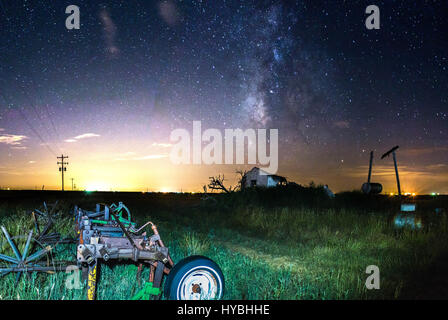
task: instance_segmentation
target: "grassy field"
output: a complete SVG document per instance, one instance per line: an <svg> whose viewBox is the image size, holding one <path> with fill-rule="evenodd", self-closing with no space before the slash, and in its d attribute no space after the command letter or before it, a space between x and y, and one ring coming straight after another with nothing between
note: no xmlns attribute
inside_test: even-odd
<svg viewBox="0 0 448 320"><path fill-rule="evenodd" d="M63 199L62 209L63 215L54 229L66 236L74 236L73 226L69 214L73 204L93 209L96 202L116 203L121 200L130 208L134 220L140 224L150 220L156 223L162 238L169 248L174 262L193 254L205 255L217 262L226 277L225 299L361 299L448 298L440 282L434 281L434 277L442 276L447 251L448 229L446 214L446 199L420 201L417 208L421 208L425 228L421 230L395 230L391 219L397 211L398 201L387 197L367 198L355 193L340 194L333 201L323 197L318 187L299 190L254 191L238 194L217 196L215 201L200 201L200 195L120 193L46 192L0 193L0 225L4 225L12 235L25 234L33 227L29 212L44 200ZM68 275L62 272L54 274L32 274L25 276L15 286L15 275L9 274L0 279L0 299L86 299L85 288L70 289L65 285ZM141 287L136 280L136 265L102 265L96 299L130 299ZM367 265L376 265L380 268L381 286L379 290L367 290L365 286L367 276L365 272ZM74 260L75 245L60 245L51 253L55 259ZM442 289L438 291L434 284L438 282ZM149 276L147 270L142 277ZM434 208L441 208L437 214ZM428 284L422 282L427 277Z"/></svg>

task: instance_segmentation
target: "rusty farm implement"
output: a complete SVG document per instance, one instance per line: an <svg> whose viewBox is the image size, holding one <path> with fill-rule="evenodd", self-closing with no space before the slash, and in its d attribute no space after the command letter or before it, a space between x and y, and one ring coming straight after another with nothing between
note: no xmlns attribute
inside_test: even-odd
<svg viewBox="0 0 448 320"><path fill-rule="evenodd" d="M82 277L87 283L87 298L91 300L95 299L98 276L97 271L100 263L119 262L130 262L138 265L137 276L139 280L144 266L149 267L149 278L142 288L132 299L136 300L141 299L160 298L163 292L166 299L185 300L209 300L222 298L224 290L224 277L220 268L215 262L203 256L190 256L174 264L155 224L149 221L139 227L131 219L130 210L121 202L117 205L97 204L95 211L89 211L75 206L73 213L74 226L77 238L63 238L59 233L51 232L57 218L57 204L48 207L44 202L44 209L32 211L32 216L34 228L25 235L17 236L11 236L3 225L1 228L4 238L0 247L0 277L4 277L11 273L15 273L17 282L23 274L34 272L51 273L62 271L66 271L69 266L75 266L82 270ZM57 261L53 259L52 252L58 245L76 243L76 260L70 261Z"/></svg>

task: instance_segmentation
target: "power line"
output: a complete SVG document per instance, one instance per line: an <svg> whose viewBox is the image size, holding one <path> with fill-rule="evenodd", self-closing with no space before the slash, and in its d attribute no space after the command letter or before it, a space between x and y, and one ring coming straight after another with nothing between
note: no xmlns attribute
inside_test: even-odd
<svg viewBox="0 0 448 320"><path fill-rule="evenodd" d="M34 94L40 99L41 103L43 103L47 114L47 118L49 118L52 128L55 134L56 141L61 141L60 136L56 128L47 104L43 102L44 100L40 94L38 85L36 85L36 76L35 78L34 73L31 69L29 74L31 82L34 89ZM33 104L33 107L40 121L43 122L39 115L37 111L37 109ZM44 127L47 132L49 138L51 139L50 135L50 131L45 125ZM60 153L62 153L61 148L60 150L58 142L55 142L55 144ZM27 95L28 99L31 100L28 94Z"/></svg>
<svg viewBox="0 0 448 320"><path fill-rule="evenodd" d="M49 145L42 137L32 125L26 117L22 110L19 107L18 109L22 117L25 121L29 127L34 133L41 141L44 146L55 156L57 155Z"/></svg>
<svg viewBox="0 0 448 320"><path fill-rule="evenodd" d="M27 118L24 113L19 106L17 109L27 125L39 139L54 156L56 156L56 154L53 150L49 145L49 144L38 132ZM35 107L26 91L21 88L17 83L15 88L19 89L19 92L23 92L24 95L28 102L33 108L38 118L42 121L37 111L36 107ZM7 105L8 104L7 100L4 95L1 92L0 94L3 98L3 99ZM62 152L58 146L56 144L56 148L62 153ZM47 136L48 134L48 128L47 130Z"/></svg>
<svg viewBox="0 0 448 320"><path fill-rule="evenodd" d="M42 137L26 118L23 112L19 108L19 112L20 112L25 121L31 129L39 138L50 151L52 154L56 155L53 150L49 146L49 145ZM43 123L43 122L36 108L32 102L26 90L22 90L29 103L34 110L39 120ZM7 10L2 1L0 0L0 4L5 14L6 19L9 29L12 29L11 24L9 20L9 15ZM60 138L60 137L56 129L50 113L46 105L48 115L49 115L52 126L56 134L57 142ZM31 81L34 88L36 88L36 82L32 71L30 70ZM50 140L51 138L48 128L44 126L45 129ZM57 143L55 143L56 148L62 153L62 152ZM19 85L15 85L19 90L22 89ZM38 91L35 89L34 92L39 95ZM16 69L11 64L11 68ZM7 104L4 95L3 98Z"/></svg>
<svg viewBox="0 0 448 320"><path fill-rule="evenodd" d="M54 123L49 109L48 104L45 104L45 108L49 117L50 121L50 122L55 133L57 138L57 142L58 141L60 141L60 136L58 130L56 128ZM56 141L56 145L58 145L58 144Z"/></svg>
<svg viewBox="0 0 448 320"><path fill-rule="evenodd" d="M32 101L26 90L23 90L24 95L28 101L28 102L32 107L36 115L40 122L41 123L43 123L44 122L40 116L38 112L37 108ZM50 136L48 128L44 125L48 138L51 139L51 134ZM55 145L59 152L62 153L62 152L56 142ZM35 83L33 79L32 82L35 87ZM35 90L36 94L39 94L36 92ZM57 138L58 140L58 137Z"/></svg>
<svg viewBox="0 0 448 320"><path fill-rule="evenodd" d="M48 150L55 156L57 155L45 140L37 131L34 127L29 121L19 106L17 109L24 120L25 122L32 131L39 139ZM1 95L6 104L8 104L6 99L4 95L1 93L0 92L0 97Z"/></svg>

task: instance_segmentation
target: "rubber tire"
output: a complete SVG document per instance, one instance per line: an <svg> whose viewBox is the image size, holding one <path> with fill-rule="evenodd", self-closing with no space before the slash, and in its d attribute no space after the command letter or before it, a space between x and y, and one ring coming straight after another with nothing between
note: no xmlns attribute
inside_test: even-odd
<svg viewBox="0 0 448 320"><path fill-rule="evenodd" d="M166 279L164 286L164 295L166 299L171 300L178 300L177 294L177 290L181 280L183 276L189 272L192 269L199 266L205 266L211 268L213 272L215 277L218 277L222 285L221 295L217 297L218 300L222 298L224 294L225 286L225 281L224 276L221 270L217 264L212 260L204 256L194 255L195 256L190 256L180 261L174 265Z"/></svg>

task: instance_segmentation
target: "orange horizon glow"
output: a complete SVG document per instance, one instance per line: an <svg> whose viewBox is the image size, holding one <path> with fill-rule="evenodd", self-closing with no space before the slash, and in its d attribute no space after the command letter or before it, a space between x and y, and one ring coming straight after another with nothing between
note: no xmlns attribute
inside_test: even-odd
<svg viewBox="0 0 448 320"><path fill-rule="evenodd" d="M169 158L169 145L166 141L150 142L136 140L115 142L111 148L105 143L99 143L101 136L76 142L66 143L61 147L64 154L69 154L67 170L65 174L65 191L73 190L71 178L74 178L75 190L102 191L177 192L203 192L203 186L208 184L209 177L225 174L225 186L235 186L238 180L237 170L249 170L255 165L174 165ZM25 150L15 150L17 154L8 161L3 161L0 167L0 188L39 190L61 190L61 177L55 157L46 152L36 152L27 155ZM312 180L317 184L327 184L332 191L336 192L358 190L367 178L367 167L364 163L360 164L347 161L343 164L319 166L313 164L298 169L288 164L282 165L280 161L278 174L286 177L288 181L292 181L307 186ZM402 193L418 194L448 194L448 173L445 165L411 166L413 156L407 159L403 155L398 162ZM380 182L383 186L383 194L398 193L393 165L389 163L382 165L374 165L371 182Z"/></svg>
<svg viewBox="0 0 448 320"><path fill-rule="evenodd" d="M203 186L207 184L210 176L225 173L225 186L236 185L239 176L234 172L242 166L230 165L222 166L216 165L208 166L174 165L164 159L153 159L146 161L131 162L125 161L106 161L102 160L90 161L83 165L73 161L68 165L64 181L65 191L72 191L72 185L71 178L75 176L74 183L76 191L126 191L149 192L203 192ZM1 180L0 189L42 190L61 190L61 177L56 164L50 164L42 165L42 169L36 170L39 162L32 163L33 168L32 172L26 170L22 173L16 172L9 175L6 180L4 175ZM359 190L364 180L362 176L347 176L346 185L341 185L336 178L330 176L326 179L318 175L314 178L280 172L277 174L286 176L290 180L306 186L312 180L317 184L327 184L335 192ZM404 170L400 177L403 195L414 196L424 194L448 194L447 190L442 187L418 188L419 185L425 185L426 178L418 174L409 173ZM383 186L382 194L393 195L398 194L394 175L385 175L372 181L379 181ZM245 166L244 169L248 170L251 166Z"/></svg>

